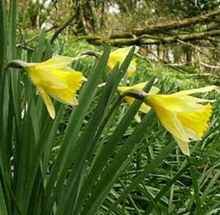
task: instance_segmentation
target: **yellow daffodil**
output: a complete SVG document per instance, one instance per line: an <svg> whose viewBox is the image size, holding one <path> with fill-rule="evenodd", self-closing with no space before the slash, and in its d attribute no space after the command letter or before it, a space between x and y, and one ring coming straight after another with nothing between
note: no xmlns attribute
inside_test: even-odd
<svg viewBox="0 0 220 215"><path fill-rule="evenodd" d="M146 84L148 82L142 82L144 83L140 83L132 86L121 86L117 88L119 89L117 89L119 93L119 94L123 94L125 92L129 90L135 90L137 89L142 90ZM139 111L145 113L149 112L149 111L151 108L147 105L144 103L143 103L140 108ZM135 100L135 98L129 96L125 96L124 99L130 106ZM157 87L152 86L152 87L149 92L149 94L155 95L156 94L160 91L159 90ZM135 117L136 121L140 122L141 120L139 115L137 113Z"/></svg>
<svg viewBox="0 0 220 215"><path fill-rule="evenodd" d="M124 48L120 48L110 53L109 59L107 64L109 68L110 69L114 69L112 68L116 65L115 64L119 62L121 64L125 59L132 47L126 47ZM128 77L131 77L134 73L136 70L136 64L137 64L135 59L131 59L133 60L131 61L129 66L127 72ZM137 53L139 49L138 47L135 47L135 53Z"/></svg>
<svg viewBox="0 0 220 215"><path fill-rule="evenodd" d="M59 101L65 104L71 105L73 106L78 104L76 97L76 93L80 88L82 84L83 77L81 72L75 72L71 67L67 66L75 59L73 58L62 56L56 56L46 61L41 63L28 63L18 60L16 60L10 63L12 65L23 67L27 72L31 80L36 87L44 102L51 118L55 118L55 109L50 97L50 96Z"/></svg>
<svg viewBox="0 0 220 215"><path fill-rule="evenodd" d="M125 59L128 54L132 48L132 46L129 47L121 48L115 50L110 53L109 58L107 64L109 71L111 71L117 63L121 64ZM127 71L127 76L130 77L133 75L136 70L136 66L137 64L135 59L133 59L130 63L130 64ZM83 55L88 56L93 56L99 59L100 59L102 54L100 52L90 51L85 51L87 52L82 53L82 57ZM139 49L136 45L135 48L135 55L138 51Z"/></svg>
<svg viewBox="0 0 220 215"><path fill-rule="evenodd" d="M201 103L206 102L211 102L210 100L202 99L190 96L190 94L207 92L216 89L215 85L202 88L182 91L169 95L153 95L147 94L144 99L145 103L151 107L155 111L157 116L161 122L164 127L170 132L178 144L181 150L184 154L189 156L190 152L188 144L191 140L200 140L208 128L208 122L211 116L212 111L211 104L202 105Z"/></svg>

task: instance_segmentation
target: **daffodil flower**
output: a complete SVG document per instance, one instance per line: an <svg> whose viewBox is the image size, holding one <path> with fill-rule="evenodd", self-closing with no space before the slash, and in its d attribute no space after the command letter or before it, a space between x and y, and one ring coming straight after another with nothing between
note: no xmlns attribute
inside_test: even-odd
<svg viewBox="0 0 220 215"><path fill-rule="evenodd" d="M137 89L141 90L143 89L147 82L142 82L144 83L140 83L132 86L121 86L117 88L119 89L117 89L120 95L121 93L121 95L125 92L131 90L137 90ZM151 110L150 106L149 106L144 103L143 103L140 108L139 111L145 113L149 112L150 108ZM130 96L125 96L124 99L129 105L132 105L135 100L136 99ZM152 86L149 92L149 94L155 95L156 94L159 92L159 88ZM141 120L140 116L138 115L140 114L136 114L135 118L137 122L140 122Z"/></svg>
<svg viewBox="0 0 220 215"><path fill-rule="evenodd" d="M55 110L54 106L50 97L52 97L58 101L62 102L62 103L74 106L78 104L76 97L76 93L80 88L82 84L83 78L82 73L74 71L71 67L67 66L76 58L67 57L63 56L56 56L46 61L39 63L29 63L19 60L15 60L9 63L11 67L12 66L23 67L27 72L31 80L36 87L46 106L48 111L51 118L55 118Z"/></svg>
<svg viewBox="0 0 220 215"><path fill-rule="evenodd" d="M211 116L212 112L212 108L210 103L203 105L200 103L209 102L213 102L210 100L202 99L191 96L191 94L198 93L204 93L216 89L215 85L196 89L182 91L169 95L154 95L146 94L144 99L145 103L153 109L164 127L170 132L178 144L181 150L184 154L189 156L190 152L188 144L192 139L196 141L200 140L208 128L208 122Z"/></svg>
<svg viewBox="0 0 220 215"><path fill-rule="evenodd" d="M110 72L118 62L120 65L125 59L128 54L132 48L132 46L129 47L121 48L115 50L110 53L109 58L107 64L107 66L109 70ZM135 59L132 59L129 66L127 70L127 76L130 77L133 75L136 70L136 66L137 64ZM98 52L92 51L87 51L81 54L84 55L94 56L99 59L100 58L102 54ZM137 53L139 49L136 45L135 47L135 52L133 53Z"/></svg>
<svg viewBox="0 0 220 215"><path fill-rule="evenodd" d="M120 48L110 53L109 59L107 65L110 68L108 69L113 69L113 68L119 61L120 65L125 59L129 52L132 48L132 46L129 47L121 48ZM127 73L128 77L131 77L134 73L136 70L136 66L137 64L135 59L132 59L128 68ZM138 47L135 47L135 53L137 53L139 49Z"/></svg>

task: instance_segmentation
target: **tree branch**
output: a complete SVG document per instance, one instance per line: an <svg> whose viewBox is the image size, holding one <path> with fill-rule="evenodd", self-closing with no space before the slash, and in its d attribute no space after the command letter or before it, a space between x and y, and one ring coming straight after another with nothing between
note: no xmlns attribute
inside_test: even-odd
<svg viewBox="0 0 220 215"><path fill-rule="evenodd" d="M220 30L211 30L213 31L208 31L196 33L182 34L171 36L164 37L160 37L149 35L143 35L139 37L127 38L121 38L113 39L104 37L104 36L97 35L90 36L92 35L78 37L75 39L80 40L84 39L88 42L97 45L105 44L106 43L114 46L131 45L144 45L161 44L172 43L182 41L183 41L206 40L213 36L219 36L220 34Z"/></svg>
<svg viewBox="0 0 220 215"><path fill-rule="evenodd" d="M52 37L50 41L51 45L53 43L58 36L64 29L70 25L72 21L76 18L76 14L75 14L71 16L63 25L59 27Z"/></svg>
<svg viewBox="0 0 220 215"><path fill-rule="evenodd" d="M216 16L220 15L220 9L218 9L211 12L197 16L190 18L185 19L178 21L174 21L166 23L159 24L146 26L145 28L141 29L136 29L131 32L139 36L143 34L150 34L164 32L169 31L175 29L175 30L180 28L192 26L192 25L205 23L213 21Z"/></svg>

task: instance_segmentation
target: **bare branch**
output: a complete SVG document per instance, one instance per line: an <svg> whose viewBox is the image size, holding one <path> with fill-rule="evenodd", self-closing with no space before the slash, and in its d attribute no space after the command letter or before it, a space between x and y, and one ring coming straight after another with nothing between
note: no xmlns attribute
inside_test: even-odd
<svg viewBox="0 0 220 215"><path fill-rule="evenodd" d="M36 35L20 43L15 46L17 47L23 47L23 48L29 43L39 38L40 34ZM55 26L53 26L44 32L46 33L51 31L56 28L58 27L54 25Z"/></svg>
<svg viewBox="0 0 220 215"><path fill-rule="evenodd" d="M52 37L50 41L51 45L52 44L61 32L67 27L71 24L76 17L76 14L75 14L71 16L63 25L59 27Z"/></svg>
<svg viewBox="0 0 220 215"><path fill-rule="evenodd" d="M139 37L127 38L121 38L113 39L98 35L91 35L78 37L75 39L80 40L84 39L90 43L97 45L108 43L114 46L133 45L144 45L161 44L172 43L182 41L186 41L205 40L209 40L210 37L215 36L219 36L220 34L220 30L211 30L213 31L208 31L196 33L182 34L177 35L173 36L161 37L149 35L143 35Z"/></svg>
<svg viewBox="0 0 220 215"><path fill-rule="evenodd" d="M147 34L158 33L169 31L175 29L179 29L184 27L188 27L197 24L202 24L213 21L216 16L220 15L220 9L218 9L211 12L197 16L190 18L185 19L178 21L171 21L173 22L159 24L146 26L145 28L141 29L136 29L131 32L134 32L132 33L138 35Z"/></svg>

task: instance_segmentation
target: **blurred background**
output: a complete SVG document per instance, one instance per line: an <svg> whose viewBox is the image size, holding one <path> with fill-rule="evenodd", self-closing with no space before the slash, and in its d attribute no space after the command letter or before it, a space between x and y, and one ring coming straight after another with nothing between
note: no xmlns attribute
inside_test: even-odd
<svg viewBox="0 0 220 215"><path fill-rule="evenodd" d="M220 31L219 27L220 17L219 0L148 0L64 0L60 1L56 0L20 0L18 3L18 45L27 50L33 48L33 42L37 39L36 32L44 28L51 37L51 44L58 38L62 38L62 41L80 41L84 40L91 44L100 45L102 46L108 44L115 46L137 45L142 47L139 54L147 60L158 62L181 72L192 73L198 78L211 79L215 79L219 77L219 39Z"/></svg>

